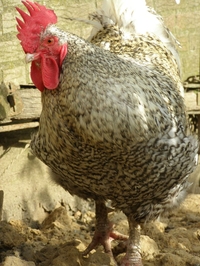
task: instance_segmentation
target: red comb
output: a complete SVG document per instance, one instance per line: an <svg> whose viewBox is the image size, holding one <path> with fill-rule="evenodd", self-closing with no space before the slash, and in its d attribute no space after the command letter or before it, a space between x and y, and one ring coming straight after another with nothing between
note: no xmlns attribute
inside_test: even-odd
<svg viewBox="0 0 200 266"><path fill-rule="evenodd" d="M22 1L22 2L29 12L29 14L26 13L22 10L17 7L16 8L16 9L22 17L23 21L18 18L16 18L18 24L17 27L18 32L17 37L21 42L21 44L23 48L26 53L33 53L37 47L41 32L50 24L54 24L57 22L57 18L53 10L48 9L44 6L40 5L41 4L31 2L28 0L24 1Z"/></svg>

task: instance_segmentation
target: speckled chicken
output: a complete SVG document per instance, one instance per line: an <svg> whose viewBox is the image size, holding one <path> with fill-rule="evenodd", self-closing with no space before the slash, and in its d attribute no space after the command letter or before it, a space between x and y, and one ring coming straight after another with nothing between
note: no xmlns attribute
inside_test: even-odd
<svg viewBox="0 0 200 266"><path fill-rule="evenodd" d="M35 155L51 168L56 175L56 181L68 191L85 199L92 198L96 203L96 229L92 242L85 251L84 256L101 243L106 251L112 256L111 239L126 239L126 237L114 231L108 219L105 201L110 199L114 207L121 210L126 214L129 224L129 235L126 254L121 262L121 266L142 266L140 243L140 224L155 219L162 213L178 205L184 198L189 184L187 180L189 175L195 167L198 146L197 141L193 136L187 133L187 124L183 99L180 95L180 90L172 78L141 59L127 60L100 48L70 33L60 30L56 25L57 19L54 12L41 5L27 1L21 1L28 10L29 14L17 8L23 20L17 19L18 38L21 42L27 61L31 62L31 77L37 88L41 91L42 99L42 109L39 130L30 143Z"/></svg>

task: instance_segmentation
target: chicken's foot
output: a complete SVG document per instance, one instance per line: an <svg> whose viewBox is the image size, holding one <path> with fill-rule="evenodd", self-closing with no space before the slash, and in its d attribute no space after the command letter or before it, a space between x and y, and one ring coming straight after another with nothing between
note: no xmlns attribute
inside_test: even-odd
<svg viewBox="0 0 200 266"><path fill-rule="evenodd" d="M113 225L108 219L108 210L104 202L102 201L96 201L96 224L95 233L93 237L92 241L83 253L83 256L87 255L91 250L96 249L101 244L104 248L105 252L109 254L112 258L113 256L112 250L111 248L111 244L112 240L127 240L128 238L127 236L119 233L113 229Z"/></svg>
<svg viewBox="0 0 200 266"><path fill-rule="evenodd" d="M142 261L141 255L140 240L140 233L141 229L139 224L137 223L132 219L128 217L129 227L129 237L127 245L127 249L125 257L122 260L120 266L143 266Z"/></svg>

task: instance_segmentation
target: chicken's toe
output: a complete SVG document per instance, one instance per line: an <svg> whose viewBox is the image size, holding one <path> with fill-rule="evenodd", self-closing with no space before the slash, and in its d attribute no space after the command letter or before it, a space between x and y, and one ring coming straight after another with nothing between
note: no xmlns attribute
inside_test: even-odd
<svg viewBox="0 0 200 266"><path fill-rule="evenodd" d="M113 225L108 219L108 211L106 206L104 202L102 201L96 201L96 224L95 233L93 237L92 241L83 253L83 256L87 255L91 250L96 249L99 245L103 246L106 253L113 257L112 249L111 248L111 244L112 240L123 240L123 241L128 239L128 236L119 233L113 229Z"/></svg>
<svg viewBox="0 0 200 266"><path fill-rule="evenodd" d="M111 256L113 256L111 246L111 242L114 240L119 240L126 241L128 238L128 236L121 234L113 229L113 224L109 221L107 221L107 223L100 226L96 227L95 233L93 237L92 241L83 253L84 256L88 254L91 250L95 249L100 245L102 245L104 248L105 252L109 254Z"/></svg>

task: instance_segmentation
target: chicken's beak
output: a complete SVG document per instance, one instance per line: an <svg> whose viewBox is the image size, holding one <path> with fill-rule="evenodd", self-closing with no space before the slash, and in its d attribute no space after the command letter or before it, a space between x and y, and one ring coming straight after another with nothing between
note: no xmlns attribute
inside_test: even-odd
<svg viewBox="0 0 200 266"><path fill-rule="evenodd" d="M39 58L39 53L32 53L34 54L27 53L25 59L26 63L29 63Z"/></svg>

